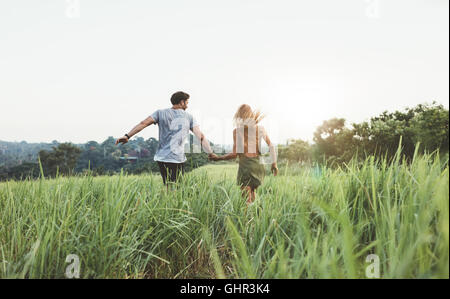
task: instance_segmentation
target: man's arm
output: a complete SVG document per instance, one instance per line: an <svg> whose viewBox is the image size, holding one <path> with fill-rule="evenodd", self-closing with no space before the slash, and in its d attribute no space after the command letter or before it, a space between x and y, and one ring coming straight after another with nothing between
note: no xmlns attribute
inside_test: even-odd
<svg viewBox="0 0 450 299"><path fill-rule="evenodd" d="M209 142L201 131L199 127L200 126L194 126L192 129L193 134L201 141L202 148L206 151L204 152L208 153L209 155L213 155L213 152L210 146Z"/></svg>
<svg viewBox="0 0 450 299"><path fill-rule="evenodd" d="M138 124L127 134L130 138L141 131L148 126L152 125L152 124L156 123L154 119L150 116L149 116ZM129 139L127 136L124 136L116 140L116 145L119 143L125 144L126 143L130 140Z"/></svg>

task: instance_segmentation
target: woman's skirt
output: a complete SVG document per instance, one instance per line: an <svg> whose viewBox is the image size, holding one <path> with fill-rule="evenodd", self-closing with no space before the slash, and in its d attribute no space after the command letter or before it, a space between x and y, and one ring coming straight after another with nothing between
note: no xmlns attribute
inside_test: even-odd
<svg viewBox="0 0 450 299"><path fill-rule="evenodd" d="M239 168L238 172L237 181L238 185L243 186L249 186L254 189L261 185L263 181L265 174L265 170L264 166L260 162L259 157L247 157L244 155L239 155Z"/></svg>

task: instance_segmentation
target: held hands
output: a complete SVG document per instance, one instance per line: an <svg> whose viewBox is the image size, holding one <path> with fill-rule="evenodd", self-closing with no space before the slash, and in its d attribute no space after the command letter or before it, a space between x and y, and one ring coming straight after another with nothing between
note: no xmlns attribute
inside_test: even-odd
<svg viewBox="0 0 450 299"><path fill-rule="evenodd" d="M128 137L124 136L116 140L115 145L119 144L120 143L124 144L128 142L129 141Z"/></svg>
<svg viewBox="0 0 450 299"><path fill-rule="evenodd" d="M220 157L218 156L214 153L210 153L208 156L209 160L213 161L217 161L220 160Z"/></svg>
<svg viewBox="0 0 450 299"><path fill-rule="evenodd" d="M274 176L277 176L278 172L278 168L276 163L272 163L271 170Z"/></svg>

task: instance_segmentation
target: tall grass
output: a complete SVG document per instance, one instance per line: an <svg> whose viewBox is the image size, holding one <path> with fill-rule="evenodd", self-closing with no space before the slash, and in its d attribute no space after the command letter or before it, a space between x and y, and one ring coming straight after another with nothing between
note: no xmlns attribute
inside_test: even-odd
<svg viewBox="0 0 450 299"><path fill-rule="evenodd" d="M187 174L175 190L167 191L160 177L153 175L136 176L123 174L111 177L81 176L18 182L12 181L0 184L0 278L63 278L67 265L65 258L70 254L79 255L81 265L81 277L108 278L365 278L366 258L370 253L379 256L381 278L449 278L449 180L448 161L442 162L437 154L418 156L409 164L398 158L391 162L369 158L363 163L353 163L337 169L324 169L298 168L293 175L289 169L281 170L278 177L267 176L264 183L258 190L256 203L247 207L236 184L236 165L206 166Z"/></svg>

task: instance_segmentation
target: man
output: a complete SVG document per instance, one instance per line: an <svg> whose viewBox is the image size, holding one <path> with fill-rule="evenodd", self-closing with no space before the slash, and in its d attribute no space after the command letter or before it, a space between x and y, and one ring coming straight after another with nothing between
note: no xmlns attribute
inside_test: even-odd
<svg viewBox="0 0 450 299"><path fill-rule="evenodd" d="M184 149L185 140L189 135L189 130L193 132L195 136L199 139L204 150L208 153L210 158L217 156L212 152L209 142L201 131L194 117L185 111L188 108L189 94L180 91L172 95L171 100L172 108L157 110L147 118L134 127L129 133L116 140L116 145L120 143L124 144L128 142L131 137L152 124L158 124L159 128L159 145L156 153L154 159L158 163L164 184L168 185L167 179L171 182L176 182L178 176L184 172L184 164L186 160Z"/></svg>

